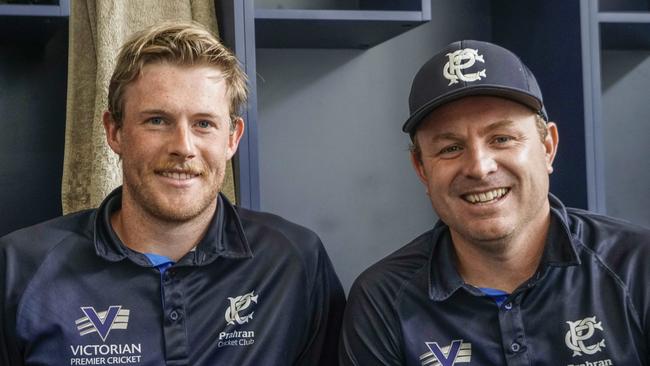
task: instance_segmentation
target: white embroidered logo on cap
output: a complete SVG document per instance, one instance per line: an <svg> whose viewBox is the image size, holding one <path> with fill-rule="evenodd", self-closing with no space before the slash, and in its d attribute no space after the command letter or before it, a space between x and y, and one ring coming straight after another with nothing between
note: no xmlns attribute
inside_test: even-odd
<svg viewBox="0 0 650 366"><path fill-rule="evenodd" d="M458 83L459 79L466 82L471 82L479 80L486 77L486 70L484 69L474 73L463 74L463 70L471 67L478 61L482 63L485 63L483 56L478 54L478 49L472 49L466 48L466 49L454 51L453 53L448 53L449 61L445 64L443 72L445 78L450 80L448 86Z"/></svg>

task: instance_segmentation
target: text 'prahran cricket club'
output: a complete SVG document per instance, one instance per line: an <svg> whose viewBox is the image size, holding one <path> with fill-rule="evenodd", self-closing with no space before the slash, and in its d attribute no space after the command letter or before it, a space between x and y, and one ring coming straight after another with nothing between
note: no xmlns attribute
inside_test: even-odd
<svg viewBox="0 0 650 366"><path fill-rule="evenodd" d="M253 319L254 311L244 313L247 309L258 302L258 296L254 290L246 294L234 297L228 297L230 305L227 307L224 315L227 325L232 326L242 325L247 323ZM254 344L255 340L255 332L252 330L233 330L220 332L217 347L238 346L250 346Z"/></svg>

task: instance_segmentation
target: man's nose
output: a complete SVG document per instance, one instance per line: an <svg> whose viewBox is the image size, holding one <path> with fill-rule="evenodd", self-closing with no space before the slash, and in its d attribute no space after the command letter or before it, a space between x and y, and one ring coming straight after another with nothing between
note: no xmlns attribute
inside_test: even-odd
<svg viewBox="0 0 650 366"><path fill-rule="evenodd" d="M468 177L476 179L483 179L497 170L497 163L495 159L494 152L490 151L488 148L480 146L476 146L472 147L468 147L465 155L464 174Z"/></svg>
<svg viewBox="0 0 650 366"><path fill-rule="evenodd" d="M195 149L196 149L194 138L191 128L186 121L179 121L172 131L172 136L170 136L169 149L170 154L185 159L189 159L194 157L196 153Z"/></svg>

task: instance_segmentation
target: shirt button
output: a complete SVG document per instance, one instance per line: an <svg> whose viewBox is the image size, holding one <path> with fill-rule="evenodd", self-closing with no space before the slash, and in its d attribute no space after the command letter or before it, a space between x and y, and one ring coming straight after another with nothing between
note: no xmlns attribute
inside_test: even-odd
<svg viewBox="0 0 650 366"><path fill-rule="evenodd" d="M519 343L515 342L513 344L512 342L510 349L511 347L511 351L516 353L517 352L520 350L521 346L520 347Z"/></svg>
<svg viewBox="0 0 650 366"><path fill-rule="evenodd" d="M169 314L171 320L175 321L178 320L179 316L178 312L174 310L172 312L171 310L170 316Z"/></svg>
<svg viewBox="0 0 650 366"><path fill-rule="evenodd" d="M505 304L504 308L507 310L511 310L512 308L512 304L513 303L509 302Z"/></svg>

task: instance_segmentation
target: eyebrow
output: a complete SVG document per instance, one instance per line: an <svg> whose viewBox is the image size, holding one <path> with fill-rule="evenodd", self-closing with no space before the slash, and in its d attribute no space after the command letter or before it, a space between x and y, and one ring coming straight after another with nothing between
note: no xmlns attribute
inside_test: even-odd
<svg viewBox="0 0 650 366"><path fill-rule="evenodd" d="M502 128L508 128L513 126L514 122L511 120L502 120L491 124L486 127L481 131L480 130L481 135L486 135L491 132Z"/></svg>
<svg viewBox="0 0 650 366"><path fill-rule="evenodd" d="M510 120L502 120L493 123L489 125L484 128L479 132L480 136L484 136L495 130L512 127L514 124L514 122ZM459 141L465 139L462 135L452 132L446 132L435 135L431 140L431 142L436 142L448 140L455 140Z"/></svg>
<svg viewBox="0 0 650 366"><path fill-rule="evenodd" d="M446 133L441 133L434 136L431 140L431 142L437 142L445 140L462 140L461 136L455 133L449 132L444 132Z"/></svg>
<svg viewBox="0 0 650 366"><path fill-rule="evenodd" d="M142 115L168 115L170 114L166 111L159 109L149 109L141 111L137 114Z"/></svg>
<svg viewBox="0 0 650 366"><path fill-rule="evenodd" d="M159 115L168 116L172 114L170 112L161 109L149 109L139 112L139 115L146 116L155 115ZM217 119L221 118L220 116L207 112L200 112L202 113L197 113L192 115L193 117L206 118L210 118Z"/></svg>

